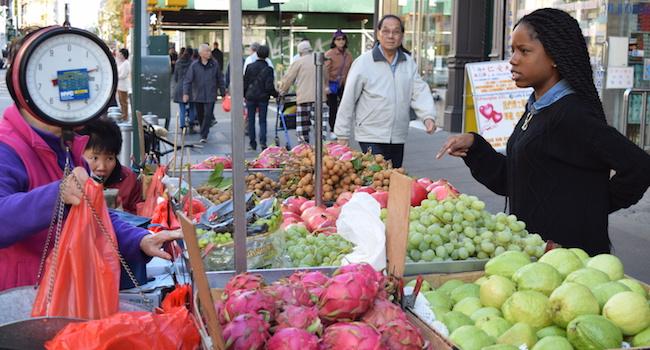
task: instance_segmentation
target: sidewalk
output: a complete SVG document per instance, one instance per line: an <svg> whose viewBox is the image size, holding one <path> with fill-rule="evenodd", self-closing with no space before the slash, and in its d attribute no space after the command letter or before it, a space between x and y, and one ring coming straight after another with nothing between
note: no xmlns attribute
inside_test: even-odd
<svg viewBox="0 0 650 350"><path fill-rule="evenodd" d="M449 132L441 131L429 136L415 120L411 125L405 152L404 166L409 175L417 177L446 178L462 192L478 196L486 205L487 210L493 213L504 211L505 199L493 193L473 178L462 160L458 158L446 156L439 160L435 160L434 156L449 136ZM647 267L650 248L650 190L637 205L610 215L610 235L614 248L614 252L622 259L628 274L650 283L650 271ZM231 154L232 136L230 114L223 111L219 101L215 107L215 116L218 123L212 127L208 141L203 148L190 149L192 162L198 162L214 154ZM275 102L270 102L267 120L267 134L268 144L272 145L275 135L276 113ZM198 144L200 138L198 134L186 135L186 143ZM289 130L292 147L296 143L295 130ZM258 152L246 151L246 159L254 159ZM174 117L171 122L170 139L172 139L176 122ZM177 104L171 103L172 115L176 116L178 108ZM283 132L279 132L281 146L286 144ZM352 146L358 149L358 143L352 142ZM248 144L247 136L243 143Z"/></svg>

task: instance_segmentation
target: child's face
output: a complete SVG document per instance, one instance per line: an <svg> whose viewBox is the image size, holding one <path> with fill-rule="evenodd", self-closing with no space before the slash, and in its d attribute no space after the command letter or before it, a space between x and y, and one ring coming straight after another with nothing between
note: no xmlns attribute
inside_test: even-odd
<svg viewBox="0 0 650 350"><path fill-rule="evenodd" d="M84 157L89 165L90 168L93 175L101 177L105 179L108 178L115 168L117 163L116 155L105 152L101 152L89 149L84 152Z"/></svg>

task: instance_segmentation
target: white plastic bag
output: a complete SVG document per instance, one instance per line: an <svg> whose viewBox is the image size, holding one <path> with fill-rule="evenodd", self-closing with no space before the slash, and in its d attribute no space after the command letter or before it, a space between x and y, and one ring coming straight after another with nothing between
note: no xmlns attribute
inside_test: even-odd
<svg viewBox="0 0 650 350"><path fill-rule="evenodd" d="M349 201L342 208L337 223L338 234L355 245L353 252L345 256L342 260L343 265L366 262L373 266L375 270L380 271L386 268L386 251L385 247L386 241L385 230L385 226L380 218L380 207L378 202L366 192L360 192L354 194Z"/></svg>

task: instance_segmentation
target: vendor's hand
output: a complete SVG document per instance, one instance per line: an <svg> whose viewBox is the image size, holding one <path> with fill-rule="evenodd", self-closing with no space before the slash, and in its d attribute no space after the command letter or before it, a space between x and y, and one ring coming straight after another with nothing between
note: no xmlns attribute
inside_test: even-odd
<svg viewBox="0 0 650 350"><path fill-rule="evenodd" d="M472 145L474 141L474 135L470 133L466 133L464 134L458 135L450 137L447 141L442 147L436 156L437 159L441 159L444 154L447 154L458 157L465 157L469 149Z"/></svg>
<svg viewBox="0 0 650 350"><path fill-rule="evenodd" d="M338 139L337 142L339 145L346 146L346 147L349 146L349 140L347 139Z"/></svg>
<svg viewBox="0 0 650 350"><path fill-rule="evenodd" d="M433 119L425 119L424 122L425 128L426 126L426 131L428 134L432 134L435 132L436 128L435 120Z"/></svg>
<svg viewBox="0 0 650 350"><path fill-rule="evenodd" d="M166 242L184 238L180 230L174 230L172 231L161 231L157 233L153 234L148 234L144 236L140 242L140 248L142 252L149 256L154 257L159 257L168 260L172 259L171 258L170 254L162 250L162 245Z"/></svg>
<svg viewBox="0 0 650 350"><path fill-rule="evenodd" d="M63 189L61 195L65 204L76 205L80 204L83 198L83 188L85 184L89 177L87 171L82 167L77 167L73 169L71 174L63 180L64 182Z"/></svg>
<svg viewBox="0 0 650 350"><path fill-rule="evenodd" d="M183 102L186 103L189 101L189 95L184 94L182 98Z"/></svg>

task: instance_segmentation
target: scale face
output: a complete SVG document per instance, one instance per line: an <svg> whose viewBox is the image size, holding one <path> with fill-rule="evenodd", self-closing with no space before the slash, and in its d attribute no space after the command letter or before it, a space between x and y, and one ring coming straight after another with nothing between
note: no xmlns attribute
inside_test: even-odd
<svg viewBox="0 0 650 350"><path fill-rule="evenodd" d="M75 126L80 125L99 116L105 112L115 92L117 82L116 65L107 47L99 38L88 32L76 28L60 27L48 27L28 38L21 48L12 67L13 89L19 88L14 99L40 119L51 124L63 126Z"/></svg>

